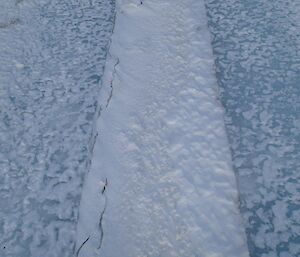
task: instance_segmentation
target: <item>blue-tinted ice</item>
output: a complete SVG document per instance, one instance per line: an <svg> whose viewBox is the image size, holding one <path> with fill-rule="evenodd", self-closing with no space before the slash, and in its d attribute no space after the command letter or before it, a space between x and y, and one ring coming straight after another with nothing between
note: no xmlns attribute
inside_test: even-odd
<svg viewBox="0 0 300 257"><path fill-rule="evenodd" d="M231 145L234 164L239 184L241 203L241 209L245 222L249 248L252 257L264 256L293 257L300 256L300 0L206 0L210 29L212 33L212 40L221 95L221 100L226 110L226 124Z"/></svg>
<svg viewBox="0 0 300 257"><path fill-rule="evenodd" d="M98 103L97 98L114 17L114 0L0 0L0 176L0 257L66 257L73 256L75 241L76 225L83 178L89 167L90 155L94 138L94 128Z"/></svg>

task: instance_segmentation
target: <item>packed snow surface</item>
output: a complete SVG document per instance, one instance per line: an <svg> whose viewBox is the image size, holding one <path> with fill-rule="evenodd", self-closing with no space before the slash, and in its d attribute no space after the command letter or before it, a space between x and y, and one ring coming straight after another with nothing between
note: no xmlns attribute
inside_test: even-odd
<svg viewBox="0 0 300 257"><path fill-rule="evenodd" d="M102 256L107 257L245 257L249 254L238 208L238 194L224 125L222 108L217 100L216 80L213 68L213 59L203 0L144 0L142 5L140 1L128 0L118 0L116 22L100 96L101 112L97 125L98 135L93 155L91 170L86 178L80 208L76 255L82 257Z"/></svg>
<svg viewBox="0 0 300 257"><path fill-rule="evenodd" d="M221 99L226 111L226 124L232 149L234 166L238 175L242 214L245 220L250 254L253 257L293 257L300 256L300 135L300 86L300 0L274 0L270 1L262 0L206 0L209 17L209 26L213 35L213 47L216 60L217 76L221 90Z"/></svg>
<svg viewBox="0 0 300 257"><path fill-rule="evenodd" d="M99 87L107 52L107 47L113 26L114 8L114 0L80 0L0 0L0 177L0 257L72 257L75 246L76 226L83 178L88 169L93 137L93 126L95 122Z"/></svg>

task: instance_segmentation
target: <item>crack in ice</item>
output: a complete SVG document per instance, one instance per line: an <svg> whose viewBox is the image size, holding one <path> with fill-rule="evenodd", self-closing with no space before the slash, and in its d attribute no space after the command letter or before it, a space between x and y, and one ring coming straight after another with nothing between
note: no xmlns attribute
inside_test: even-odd
<svg viewBox="0 0 300 257"><path fill-rule="evenodd" d="M100 242L98 248L99 249L101 249L103 241L104 236L103 223L103 219L107 206L107 197L105 191L108 185L107 177L105 183L105 184L102 189L101 194L104 195L105 199L104 207L100 215L99 223L100 237Z"/></svg>

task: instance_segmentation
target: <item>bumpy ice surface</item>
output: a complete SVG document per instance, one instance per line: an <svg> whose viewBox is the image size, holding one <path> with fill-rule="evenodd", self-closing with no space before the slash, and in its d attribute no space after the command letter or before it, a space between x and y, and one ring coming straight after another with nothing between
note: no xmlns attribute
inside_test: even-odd
<svg viewBox="0 0 300 257"><path fill-rule="evenodd" d="M0 157L0 257L63 257L72 256L75 245L75 231L83 177L87 170L94 136L93 129L97 106L97 95L107 50L108 40L112 29L114 13L114 1L62 0L13 0L0 2Z"/></svg>
<svg viewBox="0 0 300 257"><path fill-rule="evenodd" d="M299 85L300 81L300 2L295 0L276 0L272 1L260 0L247 0L243 1L233 0L206 0L210 28L213 36L213 47L216 60L217 76L221 92L221 99L226 110L226 124L232 149L234 166L238 176L241 202L241 208L245 221L249 247L251 256L278 256L282 257L291 256L300 256L300 163L300 103L299 99L300 91Z"/></svg>

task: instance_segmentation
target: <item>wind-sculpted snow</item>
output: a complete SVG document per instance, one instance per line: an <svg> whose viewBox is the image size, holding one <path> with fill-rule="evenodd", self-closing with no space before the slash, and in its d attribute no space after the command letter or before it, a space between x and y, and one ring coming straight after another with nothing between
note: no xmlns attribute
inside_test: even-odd
<svg viewBox="0 0 300 257"><path fill-rule="evenodd" d="M223 110L216 98L217 83L213 67L213 57L204 4L204 0L147 0L142 2L130 0L116 0L117 18L103 78L103 88L100 95L101 103L106 102L97 123L98 138L96 142L90 171L84 184L77 232L79 257L249 257L242 220L238 209L238 195L223 118Z"/></svg>
<svg viewBox="0 0 300 257"><path fill-rule="evenodd" d="M77 216L83 178L89 167L90 157L94 139L94 121L97 115L97 95L105 61L109 39L113 25L114 9L114 0L89 0L13 0L0 2L0 170L1 174L0 185L0 257L66 257L73 256L75 245L75 235Z"/></svg>
<svg viewBox="0 0 300 257"><path fill-rule="evenodd" d="M241 208L245 222L251 256L278 256L282 257L293 256L300 256L300 187L299 183L300 175L300 86L300 15L300 2L296 0L277 0L271 1L255 0L206 0L208 14L216 63L217 75L221 92L221 99L226 110L226 123L232 150L233 159L238 178L241 202Z"/></svg>

